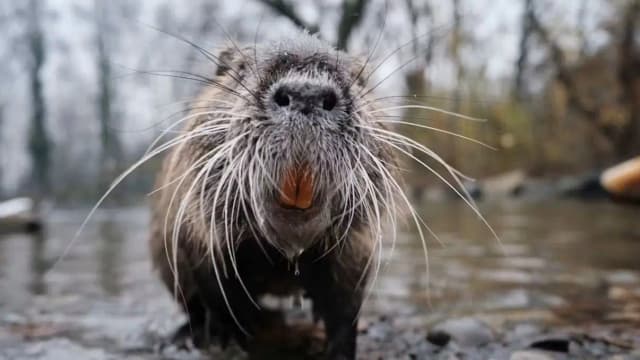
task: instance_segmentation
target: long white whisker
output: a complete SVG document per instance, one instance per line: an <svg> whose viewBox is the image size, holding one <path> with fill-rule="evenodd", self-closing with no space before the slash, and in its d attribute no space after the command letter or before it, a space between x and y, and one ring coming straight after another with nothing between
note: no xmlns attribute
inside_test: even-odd
<svg viewBox="0 0 640 360"><path fill-rule="evenodd" d="M432 236L438 240L438 237L432 229L425 224L418 215L411 203L400 186L387 170L369 150L364 147L363 148L368 155L370 159L374 162L381 173L386 174L387 178L392 186L396 189L397 194L401 196L402 200L405 202L417 228L423 249L425 260L427 283L427 290L430 282L430 275L428 251L426 240L421 226L421 222Z"/></svg>
<svg viewBox="0 0 640 360"><path fill-rule="evenodd" d="M442 109L435 107L424 105L413 105L409 105L391 106L386 108L369 110L366 112L370 114L382 113L395 110L410 109L419 109L431 111L440 113L459 118L471 121L480 122L486 122L487 120L485 119L473 117L458 113Z"/></svg>
<svg viewBox="0 0 640 360"><path fill-rule="evenodd" d="M106 199L128 176L141 166L151 159L169 149L173 147L184 143L190 140L205 135L195 133L197 134L187 134L184 136L168 142L145 155L139 160L131 166L115 179L105 192L91 209L70 241L69 241L59 257L54 261L49 271L57 266L57 265L66 255L70 249L77 240L91 218Z"/></svg>
<svg viewBox="0 0 640 360"><path fill-rule="evenodd" d="M222 296L228 311L235 323L242 332L247 335L249 334L239 321L230 304L220 276L219 270L217 267L213 244L216 234L214 227L216 223L217 211L217 203L224 185L229 186L231 185L226 183L230 175L230 168L226 166L218 181L218 185L214 193L210 224L210 243L211 259L214 265L214 271L220 290ZM229 146L231 152L235 144L250 132L244 132L233 140L226 143L225 145ZM233 246L233 244L227 243L225 245L226 247ZM220 253L223 265L225 262L221 253ZM228 206L225 202L224 206L225 210ZM224 238L226 243L230 239ZM225 277L229 277L228 276L225 269ZM215 155L228 155L223 153ZM221 246L218 241L218 246ZM227 219L224 217L223 221Z"/></svg>
<svg viewBox="0 0 640 360"><path fill-rule="evenodd" d="M179 176L158 187L147 194L148 195L152 195L170 186L181 179L188 176L196 167L202 165L208 161L207 157L213 155L220 148L219 146L208 152L204 155L197 159L192 166ZM203 135L210 136L225 132L229 127L225 125L215 130L219 131L203 134Z"/></svg>
<svg viewBox="0 0 640 360"><path fill-rule="evenodd" d="M231 194L231 182L227 187L225 197L224 216L225 236L227 245L227 249L235 275L239 282L243 290L252 304L259 309L261 308L253 298L244 283L239 272L234 251L236 245L232 243L233 233L233 227L229 227L229 219L228 215L229 205L229 198ZM231 180L238 184L237 178L242 176L238 173L238 169L243 169L245 154L239 159L235 159L231 158L233 149L232 146L228 162L228 166L233 166L231 169ZM239 190L236 190L231 211L231 217L235 219L235 211L237 195Z"/></svg>
<svg viewBox="0 0 640 360"><path fill-rule="evenodd" d="M162 139L168 132L174 129L186 121L201 116L207 116L217 114L227 115L229 117L224 117L217 119L208 119L206 124L235 120L245 116L242 114L238 114L221 110L212 109L211 111L199 112L190 114L176 121L172 124L163 130L151 143L148 147L144 155L145 155L152 151L153 149Z"/></svg>
<svg viewBox="0 0 640 360"><path fill-rule="evenodd" d="M436 171L417 157L388 140L386 140L387 144L388 144L412 159L417 162L439 178L442 181L460 197L471 209L481 221L486 226L493 236L497 241L500 247L502 243L499 237L493 228L486 219L481 213L475 204L465 196L454 186L452 184ZM381 137L379 140L384 141Z"/></svg>
<svg viewBox="0 0 640 360"><path fill-rule="evenodd" d="M385 129L370 127L364 127L373 132L372 135L387 139L391 141L396 142L400 145L404 145L408 148L417 150L434 159L447 170L470 202L476 207L476 204L458 177L460 177L469 181L474 181L476 180L466 175L444 161L437 153L416 141L405 136Z"/></svg>
<svg viewBox="0 0 640 360"><path fill-rule="evenodd" d="M454 136L477 144L492 150L497 151L497 148L475 139L461 134L442 129L421 124L396 120L384 120L378 119L373 122L380 123L389 123L398 124L417 127L419 128L426 129Z"/></svg>

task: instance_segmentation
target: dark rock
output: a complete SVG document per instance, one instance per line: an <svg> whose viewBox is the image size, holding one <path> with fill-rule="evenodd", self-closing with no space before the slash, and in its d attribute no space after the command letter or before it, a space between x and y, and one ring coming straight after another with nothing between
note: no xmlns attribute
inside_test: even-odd
<svg viewBox="0 0 640 360"><path fill-rule="evenodd" d="M37 203L33 199L27 198L18 198L5 201L0 201L0 233L22 232L33 233L40 232L43 228L41 214L39 213Z"/></svg>
<svg viewBox="0 0 640 360"><path fill-rule="evenodd" d="M437 346L443 347L447 345L450 341L451 337L448 333L440 331L431 331L427 336L427 341Z"/></svg>
<svg viewBox="0 0 640 360"><path fill-rule="evenodd" d="M547 338L545 339L537 340L530 344L530 348L554 352L568 353L570 348L570 339L566 338Z"/></svg>
<svg viewBox="0 0 640 360"><path fill-rule="evenodd" d="M462 184L466 190L473 199L481 199L483 196L483 190L479 183L472 181L466 181Z"/></svg>
<svg viewBox="0 0 640 360"><path fill-rule="evenodd" d="M590 173L585 175L572 177L568 177L561 179L558 183L558 188L561 195L568 197L586 199L596 199L605 198L609 196L607 191L603 187L600 182L599 173Z"/></svg>
<svg viewBox="0 0 640 360"><path fill-rule="evenodd" d="M500 198L516 196L522 192L525 179L525 173L520 170L516 170L482 180L481 183L467 182L465 186L470 194L475 198Z"/></svg>

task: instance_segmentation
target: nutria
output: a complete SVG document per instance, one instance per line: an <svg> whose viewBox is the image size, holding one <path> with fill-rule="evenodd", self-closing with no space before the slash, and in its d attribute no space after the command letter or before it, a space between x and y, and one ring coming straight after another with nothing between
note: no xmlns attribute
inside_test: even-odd
<svg viewBox="0 0 640 360"><path fill-rule="evenodd" d="M331 359L354 359L356 352L357 320L371 275L379 264L383 238L391 237L389 225L394 226L400 205L401 181L398 176L394 137L376 119L376 101L367 82L370 75L370 61L336 50L312 35L300 34L292 38L259 46L240 47L234 44L215 54L201 50L217 66L214 78L200 78L207 84L184 121L184 131L167 146L172 147L164 162L153 198L151 248L153 262L164 282L188 316L189 322L181 329L192 335L195 343L210 337L226 342L229 338L246 347L257 329L260 310L258 298L265 294L285 295L302 291L311 301L314 315L323 321L326 333L326 356Z"/></svg>

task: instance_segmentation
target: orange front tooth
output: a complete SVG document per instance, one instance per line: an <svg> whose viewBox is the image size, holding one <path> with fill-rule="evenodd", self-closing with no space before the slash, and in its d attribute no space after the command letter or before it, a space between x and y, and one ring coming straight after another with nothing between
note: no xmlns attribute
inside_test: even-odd
<svg viewBox="0 0 640 360"><path fill-rule="evenodd" d="M292 168L287 171L281 183L279 201L283 205L289 207L303 209L307 209L311 207L313 198L313 175L308 166L304 165L302 168Z"/></svg>
<svg viewBox="0 0 640 360"><path fill-rule="evenodd" d="M313 175L310 170L308 166L305 166L299 179L297 192L296 207L303 209L307 209L311 207L313 198Z"/></svg>
<svg viewBox="0 0 640 360"><path fill-rule="evenodd" d="M281 183L280 190L280 198L279 196L280 203L288 207L296 207L297 187L297 177L293 169L289 169L285 175Z"/></svg>

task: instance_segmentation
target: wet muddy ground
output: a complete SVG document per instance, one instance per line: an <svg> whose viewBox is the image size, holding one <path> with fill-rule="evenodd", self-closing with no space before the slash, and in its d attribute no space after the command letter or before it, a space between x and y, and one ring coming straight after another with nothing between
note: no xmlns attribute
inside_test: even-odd
<svg viewBox="0 0 640 360"><path fill-rule="evenodd" d="M546 202L485 204L480 206L501 237L500 244L461 202L426 204L421 214L439 236L439 241L428 238L429 260L428 275L421 243L412 231L403 232L377 280L374 293L367 302L360 325L359 359L640 359L640 209L606 203ZM308 322L307 302L297 309L290 298L270 301L289 309L283 321L274 321L273 330L257 341L250 357L232 346L224 351L213 347L208 353L159 345L184 319L151 270L146 251L147 211L142 208L101 210L52 271L48 271L73 236L87 210L54 211L45 232L39 235L0 235L0 359L285 359L318 358L323 331Z"/></svg>

